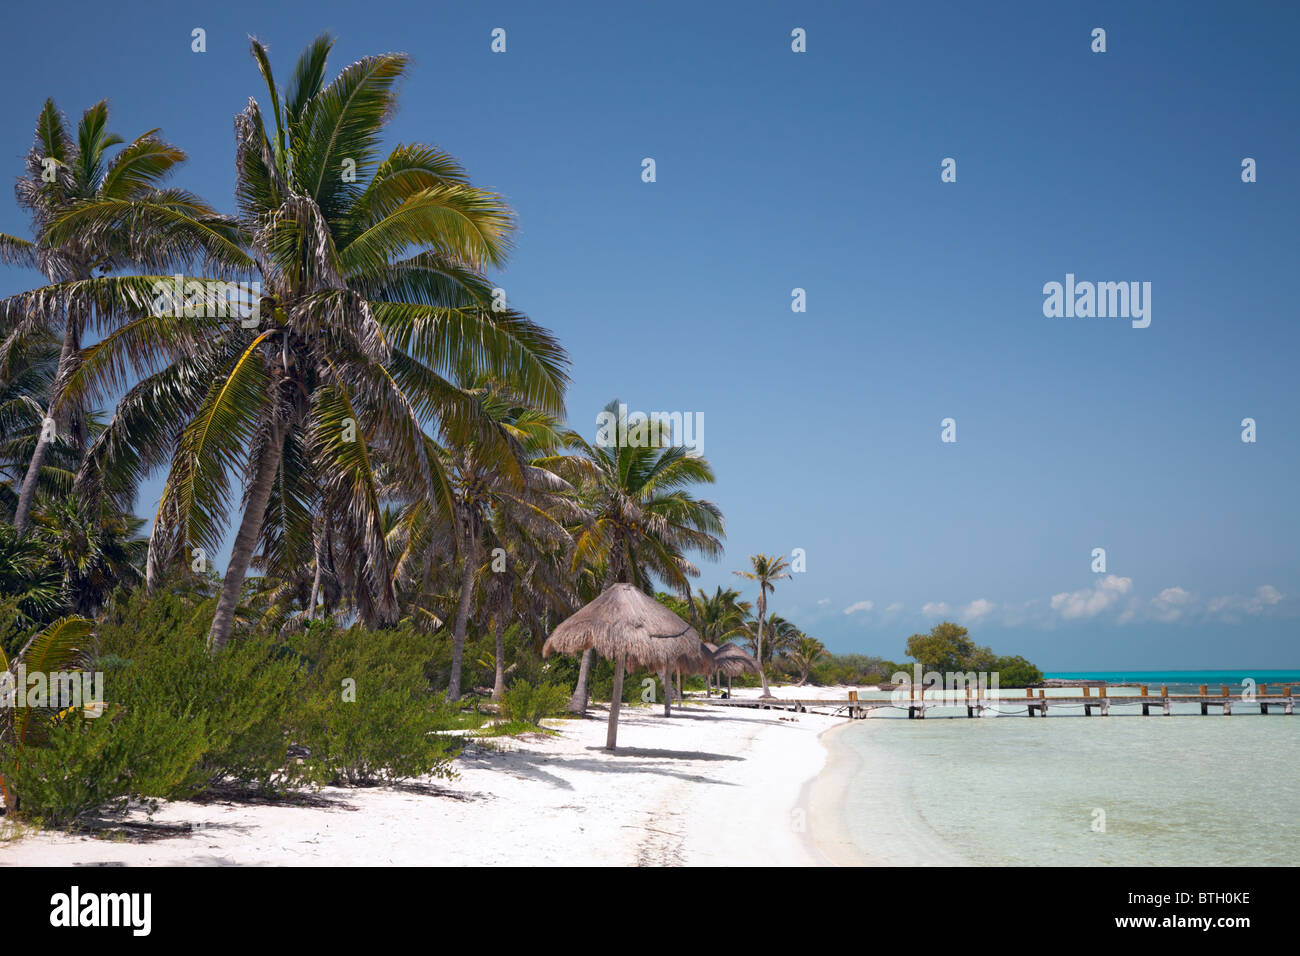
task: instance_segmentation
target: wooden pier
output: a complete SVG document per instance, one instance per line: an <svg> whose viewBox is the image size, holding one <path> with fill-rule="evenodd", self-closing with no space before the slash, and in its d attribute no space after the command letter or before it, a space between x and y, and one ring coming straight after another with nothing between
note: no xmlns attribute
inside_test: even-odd
<svg viewBox="0 0 1300 956"><path fill-rule="evenodd" d="M1046 695L1043 689L1026 689L1025 696L990 697L973 688L966 688L964 697L955 692L911 690L907 699L898 702L890 698L860 698L856 690L843 699L732 698L707 700L711 705L824 713L856 719L866 718L872 711L884 708L907 709L909 719L924 719L928 710L965 707L967 718L983 717L989 710L1008 715L1023 706L1028 716L1046 717L1050 708L1081 710L1082 716L1109 716L1112 707L1140 707L1142 716L1149 716L1156 707L1163 716L1171 716L1174 704L1199 704L1200 715L1207 715L1215 707L1224 716L1231 716L1234 708L1258 707L1260 715L1279 712L1291 716L1294 712L1293 687L1285 686L1271 693L1267 684L1259 684L1252 696L1231 696L1228 686L1221 686L1216 695L1204 684L1196 694L1170 694L1166 686L1161 686L1158 694L1151 694L1149 685L1139 685L1139 694L1109 697L1105 686L1098 687L1082 686L1082 696Z"/></svg>

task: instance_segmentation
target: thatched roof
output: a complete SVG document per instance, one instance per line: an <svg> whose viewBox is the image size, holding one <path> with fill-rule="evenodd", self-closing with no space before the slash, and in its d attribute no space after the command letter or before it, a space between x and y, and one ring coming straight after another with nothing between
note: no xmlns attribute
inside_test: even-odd
<svg viewBox="0 0 1300 956"><path fill-rule="evenodd" d="M713 655L713 667L729 677L735 677L746 672L758 673L758 667L754 658L741 647L733 643L728 643L721 646Z"/></svg>
<svg viewBox="0 0 1300 956"><path fill-rule="evenodd" d="M630 584L615 584L555 628L543 647L544 658L555 652L576 655L590 649L609 659L622 658L627 669L645 668L656 673L680 668L685 671L703 664L703 645L695 630L665 606Z"/></svg>
<svg viewBox="0 0 1300 956"><path fill-rule="evenodd" d="M714 670L713 655L718 646L703 641L700 646L700 658L694 666L683 665L680 669L683 674L708 674Z"/></svg>

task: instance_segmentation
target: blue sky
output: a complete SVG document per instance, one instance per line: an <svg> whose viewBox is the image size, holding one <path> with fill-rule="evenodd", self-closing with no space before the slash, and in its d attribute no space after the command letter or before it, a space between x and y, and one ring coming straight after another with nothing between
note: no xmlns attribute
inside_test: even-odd
<svg viewBox="0 0 1300 956"><path fill-rule="evenodd" d="M0 159L15 177L45 96L73 115L107 95L114 129L130 137L156 125L192 157L176 181L231 210L233 115L263 90L246 48L249 33L270 43L277 75L287 78L299 49L320 30L337 34L333 69L365 54L401 49L414 57L389 142L431 141L461 158L477 182L502 192L520 215L517 253L500 279L513 304L558 333L574 360L569 420L594 436L596 412L615 395L634 409L700 412L729 532L725 559L702 567L701 585L731 584L750 553L806 550L808 571L779 586L772 606L835 649L900 657L906 636L946 617L967 622L977 640L1049 668L1294 667L1300 588L1295 281L1299 86L1294 52L1300 9L1288 4L1126 4L476 3L123 4L68 7L51 35L48 11L30 5L7 11ZM1151 282L1151 322L1043 316L1043 286L1070 273L1082 280ZM0 231L26 233L20 210L0 203ZM5 268L0 293L27 287L35 277ZM207 53L191 53L192 28L207 30ZM1258 182L1241 182L1242 158L1257 160ZM1090 52L1092 28L1106 29L1107 52ZM940 442L940 421L956 419L957 442ZM944 157L957 160L957 182L939 181ZM1242 418L1257 420L1258 441L1241 442ZM793 28L807 30L807 53L791 52ZM1090 570L1095 547L1107 549L1107 573ZM506 29L507 53L490 52L495 27ZM806 289L807 312L791 312L793 288ZM642 158L655 158L657 182L641 181Z"/></svg>

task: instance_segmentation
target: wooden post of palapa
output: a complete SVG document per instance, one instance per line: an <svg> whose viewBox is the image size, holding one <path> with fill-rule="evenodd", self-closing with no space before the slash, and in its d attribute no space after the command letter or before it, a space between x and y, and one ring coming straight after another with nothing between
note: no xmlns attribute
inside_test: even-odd
<svg viewBox="0 0 1300 956"><path fill-rule="evenodd" d="M617 730L617 723L620 709L623 686L624 669L623 661L620 657L615 663L614 675L610 707L610 714L607 735L607 742L606 749L614 750L616 746Z"/></svg>

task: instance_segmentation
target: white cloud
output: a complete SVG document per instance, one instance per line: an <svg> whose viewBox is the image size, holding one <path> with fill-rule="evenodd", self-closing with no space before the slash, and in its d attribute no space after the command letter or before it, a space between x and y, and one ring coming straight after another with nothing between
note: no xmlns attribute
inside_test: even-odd
<svg viewBox="0 0 1300 956"><path fill-rule="evenodd" d="M1192 609L1188 606L1193 602L1193 595L1188 591L1178 586L1174 586L1161 591L1157 597L1151 600L1152 612L1157 619L1170 622L1178 619L1186 612Z"/></svg>
<svg viewBox="0 0 1300 956"><path fill-rule="evenodd" d="M1270 585L1265 585L1257 588L1255 600L1260 606L1272 606L1277 604L1286 597L1274 587Z"/></svg>
<svg viewBox="0 0 1300 956"><path fill-rule="evenodd" d="M885 609L885 613L888 614L896 613L902 610L904 606L902 602L893 602Z"/></svg>
<svg viewBox="0 0 1300 956"><path fill-rule="evenodd" d="M1132 579L1110 574L1100 580L1094 587L1072 592L1063 592L1052 596L1050 604L1052 609L1059 612L1064 619L1071 620L1095 617L1116 605L1132 588Z"/></svg>
<svg viewBox="0 0 1300 956"><path fill-rule="evenodd" d="M920 612L925 616L930 617L940 617L949 615L951 611L950 607L946 602L930 602L923 605Z"/></svg>
<svg viewBox="0 0 1300 956"><path fill-rule="evenodd" d="M829 597L821 599L817 601L817 606L826 606L832 603Z"/></svg>
<svg viewBox="0 0 1300 956"><path fill-rule="evenodd" d="M843 613L847 615L851 615L858 612L872 610L874 606L874 602L867 600L859 601L845 608Z"/></svg>
<svg viewBox="0 0 1300 956"><path fill-rule="evenodd" d="M974 623L991 613L997 608L996 604L983 598L973 601L961 609L958 616L964 621Z"/></svg>
<svg viewBox="0 0 1300 956"><path fill-rule="evenodd" d="M1257 588L1253 596L1228 595L1215 598L1208 603L1207 609L1209 613L1231 615L1238 612L1253 614L1261 614L1267 609L1280 603L1286 597L1279 590L1271 585L1264 585Z"/></svg>

